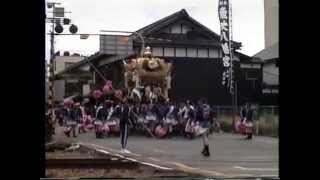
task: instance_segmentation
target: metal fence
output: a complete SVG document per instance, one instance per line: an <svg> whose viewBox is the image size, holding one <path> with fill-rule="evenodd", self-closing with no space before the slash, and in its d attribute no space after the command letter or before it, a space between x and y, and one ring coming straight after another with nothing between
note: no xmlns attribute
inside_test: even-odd
<svg viewBox="0 0 320 180"><path fill-rule="evenodd" d="M256 135L260 135L273 136L277 137L278 135L279 119L279 106L253 106L254 112L254 131ZM215 111L217 115L217 120L220 122L222 130L227 132L231 132L233 129L233 111L231 106L212 106ZM240 118L239 115L240 107L237 107L235 111L236 116L235 118L236 120Z"/></svg>

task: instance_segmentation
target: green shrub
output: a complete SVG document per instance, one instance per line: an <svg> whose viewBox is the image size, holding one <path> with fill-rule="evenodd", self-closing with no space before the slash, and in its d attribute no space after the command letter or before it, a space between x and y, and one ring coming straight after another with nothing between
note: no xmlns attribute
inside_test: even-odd
<svg viewBox="0 0 320 180"><path fill-rule="evenodd" d="M233 119L232 116L221 116L219 119L220 124L221 128L222 131L227 132L232 132L233 130L233 121L232 123Z"/></svg>

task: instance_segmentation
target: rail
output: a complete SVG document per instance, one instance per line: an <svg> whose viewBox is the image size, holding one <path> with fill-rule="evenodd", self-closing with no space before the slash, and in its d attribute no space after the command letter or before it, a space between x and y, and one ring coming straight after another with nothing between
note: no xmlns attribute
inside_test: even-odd
<svg viewBox="0 0 320 180"><path fill-rule="evenodd" d="M139 166L138 162L129 161L125 159L110 157L111 158L87 159L78 158L66 159L47 159L46 162L46 168L49 169L57 168L58 169L82 168L114 168L118 169L127 168L134 168Z"/></svg>
<svg viewBox="0 0 320 180"><path fill-rule="evenodd" d="M190 180L278 180L281 178L277 177L229 177L223 178L225 177L202 177L182 176L155 176L157 177L151 176L146 176L144 177L127 177L123 178L117 177L78 177L58 178L40 178L40 180L103 180L116 179L123 180L127 179L138 180L169 180L173 179Z"/></svg>

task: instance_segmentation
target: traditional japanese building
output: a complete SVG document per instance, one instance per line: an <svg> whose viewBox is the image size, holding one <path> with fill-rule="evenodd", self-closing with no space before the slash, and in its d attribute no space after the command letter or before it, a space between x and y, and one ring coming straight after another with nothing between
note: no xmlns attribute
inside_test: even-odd
<svg viewBox="0 0 320 180"><path fill-rule="evenodd" d="M133 35L129 36L127 40L127 44L129 48L121 53L112 53L111 49L105 49L108 41L101 39L99 52L72 67L65 72L70 72L75 68L82 66L88 65L88 62L98 68L101 73L97 74L91 66L93 79L91 88L103 87L105 80L101 78L101 74L106 78L112 80L115 87L119 88L124 87L124 75L123 60L138 57L141 51L142 45L145 47L149 46L154 57L162 58L172 63L171 81L170 85L169 94L170 99L177 100L196 100L200 98L207 98L210 103L216 105L231 105L232 101L231 96L226 87L222 85L222 74L223 70L222 63L222 51L220 43L220 36L195 20L183 9L175 13L138 30L133 34L138 34L143 37L143 41L139 36ZM233 41L232 45L234 57L234 66L236 85L237 103L240 104L247 102L259 103L262 92L262 69L260 61L255 61L250 57L237 51L241 48L241 43ZM116 52L118 50L112 49Z"/></svg>
<svg viewBox="0 0 320 180"><path fill-rule="evenodd" d="M262 97L261 104L266 105L278 105L279 85L279 31L279 16L278 18L279 10L279 4L278 0L265 0L264 3L265 12L264 10L265 24L265 48L253 56L260 60L262 64L263 78L262 85L263 83L262 90Z"/></svg>

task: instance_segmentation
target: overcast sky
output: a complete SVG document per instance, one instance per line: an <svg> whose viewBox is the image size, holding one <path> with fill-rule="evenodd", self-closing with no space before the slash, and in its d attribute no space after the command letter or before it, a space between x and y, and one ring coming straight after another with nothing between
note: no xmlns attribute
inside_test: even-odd
<svg viewBox="0 0 320 180"><path fill-rule="evenodd" d="M185 8L189 15L202 24L218 34L220 30L217 8L218 4L218 0L60 0L61 6L65 7L65 11L72 11L65 16L71 18L72 23L76 24L79 30L78 33L99 33L100 30L112 30L135 31L152 23L162 18L172 14ZM241 52L250 56L255 54L264 48L264 13L263 0L232 0L233 40L243 43ZM99 50L99 40L98 36L91 36L86 40L80 40L79 36L60 36L56 38L55 50L62 52L67 51L80 53L84 55L89 55ZM46 46L47 59L48 59L50 46L49 39L47 35ZM64 32L68 33L68 27L66 26Z"/></svg>

